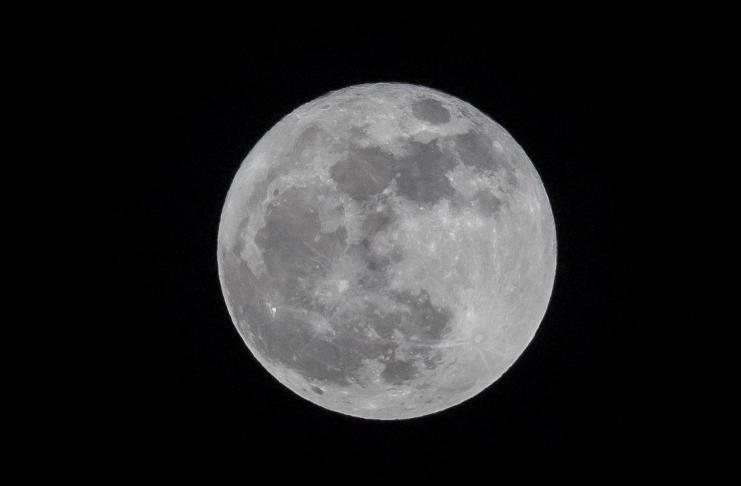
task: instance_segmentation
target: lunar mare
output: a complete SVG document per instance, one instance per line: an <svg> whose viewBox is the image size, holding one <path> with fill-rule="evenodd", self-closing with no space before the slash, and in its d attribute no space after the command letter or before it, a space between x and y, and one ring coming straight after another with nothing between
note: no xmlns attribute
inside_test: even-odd
<svg viewBox="0 0 741 486"><path fill-rule="evenodd" d="M222 212L218 238L218 265L221 284L231 317L250 351L273 376L300 396L327 409L354 416L377 419L405 419L441 411L476 395L499 378L524 351L544 316L555 279L556 239L553 215L542 182L525 152L501 126L466 102L432 89L412 85L385 83L349 87L308 102L278 122L255 146L236 173Z"/></svg>

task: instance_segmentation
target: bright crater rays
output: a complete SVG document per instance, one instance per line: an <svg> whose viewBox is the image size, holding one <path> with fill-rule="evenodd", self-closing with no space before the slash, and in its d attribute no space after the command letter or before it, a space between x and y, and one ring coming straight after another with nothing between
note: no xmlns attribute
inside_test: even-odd
<svg viewBox="0 0 741 486"><path fill-rule="evenodd" d="M471 105L441 92L418 86L386 83L348 87L307 103L278 122L257 144L240 167L227 196L219 227L218 260L221 284L232 319L251 352L268 371L292 391L318 405L345 414L374 419L403 419L434 413L471 398L498 379L526 349L544 315L552 289L556 265L555 225L547 196L536 170L522 149L504 129Z"/></svg>

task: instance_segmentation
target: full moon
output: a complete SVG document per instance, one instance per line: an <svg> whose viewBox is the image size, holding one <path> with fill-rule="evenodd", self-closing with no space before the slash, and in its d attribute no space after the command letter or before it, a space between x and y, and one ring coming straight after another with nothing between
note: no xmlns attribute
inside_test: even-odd
<svg viewBox="0 0 741 486"><path fill-rule="evenodd" d="M473 397L497 380L525 350L544 316L553 287L556 265L556 240L554 218L541 179L524 151L506 130L470 104L436 90L409 84L384 83L353 86L330 93L297 108L269 130L246 157L233 180L221 215L217 252L220 281L231 318L250 351L268 372L297 395L334 412L370 419L406 419L439 412Z"/></svg>

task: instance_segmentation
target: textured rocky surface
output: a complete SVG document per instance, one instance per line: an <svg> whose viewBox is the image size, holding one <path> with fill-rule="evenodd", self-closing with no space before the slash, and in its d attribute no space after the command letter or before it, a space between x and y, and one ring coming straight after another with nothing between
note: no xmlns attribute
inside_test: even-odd
<svg viewBox="0 0 741 486"><path fill-rule="evenodd" d="M285 117L264 136L240 167L227 197L219 230L218 259L221 283L231 316L250 350L265 368L298 395L329 409L366 418L393 419L414 417L439 411L475 395L498 378L526 348L544 314L554 281L556 250L554 221L546 194L534 167L522 149L503 128L467 103L434 90L405 84L357 85L314 100Z"/></svg>

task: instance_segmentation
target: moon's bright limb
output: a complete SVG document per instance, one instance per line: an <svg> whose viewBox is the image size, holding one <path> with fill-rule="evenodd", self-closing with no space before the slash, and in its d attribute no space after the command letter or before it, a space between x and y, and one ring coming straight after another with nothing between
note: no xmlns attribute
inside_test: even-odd
<svg viewBox="0 0 741 486"><path fill-rule="evenodd" d="M400 419L435 413L472 397L499 378L527 347L544 315L552 290L556 264L555 224L548 199L538 174L523 150L503 128L469 104L441 92L414 85L384 83L349 87L308 102L281 120L257 144L240 167L228 194L219 228L218 261L221 284L232 319L251 352L266 369L295 393L327 409L363 418Z"/></svg>

